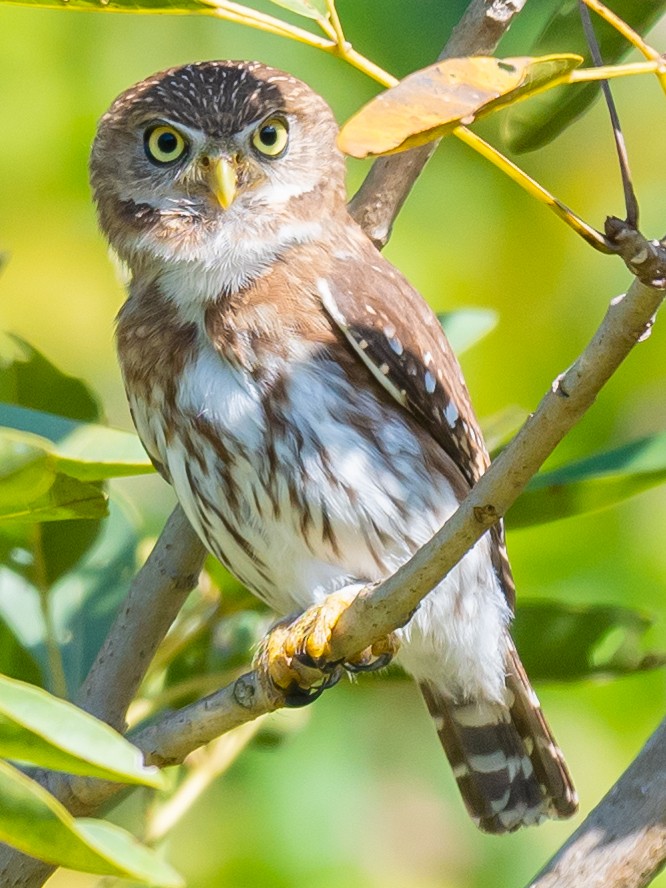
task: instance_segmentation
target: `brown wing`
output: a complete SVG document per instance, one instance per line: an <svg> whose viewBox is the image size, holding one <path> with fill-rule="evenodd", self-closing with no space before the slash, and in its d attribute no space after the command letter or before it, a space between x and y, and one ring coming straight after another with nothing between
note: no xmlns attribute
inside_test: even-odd
<svg viewBox="0 0 666 888"><path fill-rule="evenodd" d="M352 265L343 259L331 259L330 275L318 283L319 294L326 310L367 367L393 397L420 420L423 425L451 457L471 487L487 469L490 461L479 425L458 362L434 313L408 281L376 251L368 240L361 245L361 264L356 254ZM515 590L504 542L503 526L499 523L490 531L493 538L493 562L509 602L513 607Z"/></svg>

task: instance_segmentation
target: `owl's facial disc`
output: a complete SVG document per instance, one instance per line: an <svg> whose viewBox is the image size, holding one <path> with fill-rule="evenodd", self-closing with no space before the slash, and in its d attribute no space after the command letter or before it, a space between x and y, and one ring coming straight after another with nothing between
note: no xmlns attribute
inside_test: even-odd
<svg viewBox="0 0 666 888"><path fill-rule="evenodd" d="M226 211L241 193L253 190L270 178L269 167L287 153L289 139L289 126L286 118L280 115L271 115L259 123L255 122L219 141L211 141L203 132L174 124L167 120L153 120L143 127L143 143L145 155L152 165L167 173L172 167L175 181L183 185L189 196L204 189L214 201L215 205Z"/></svg>

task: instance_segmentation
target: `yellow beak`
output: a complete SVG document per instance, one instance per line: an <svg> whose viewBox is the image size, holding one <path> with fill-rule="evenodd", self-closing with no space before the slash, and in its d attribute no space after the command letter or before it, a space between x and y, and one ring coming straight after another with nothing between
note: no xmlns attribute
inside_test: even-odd
<svg viewBox="0 0 666 888"><path fill-rule="evenodd" d="M226 210L232 205L237 193L237 175L234 163L230 160L226 158L220 158L212 161L209 170L209 187L222 208Z"/></svg>

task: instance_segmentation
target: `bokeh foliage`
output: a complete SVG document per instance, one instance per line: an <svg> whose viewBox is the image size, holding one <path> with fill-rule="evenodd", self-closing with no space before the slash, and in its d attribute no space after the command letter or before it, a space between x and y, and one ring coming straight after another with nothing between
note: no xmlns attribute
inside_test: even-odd
<svg viewBox="0 0 666 888"><path fill-rule="evenodd" d="M60 476L93 489L93 501L104 503L104 479L147 468L131 437L106 433L92 388L99 393L111 426L131 429L111 347L111 328L122 294L97 232L86 184L86 157L96 120L116 93L154 70L198 58L254 56L300 75L325 95L342 121L378 90L376 85L334 59L290 42L208 18L115 16L0 6L0 76L3 117L12 127L0 173L0 249L10 254L1 278L0 325L21 335L69 375L87 381L64 394L37 354L22 346L28 369L19 370L14 344L6 343L7 367L0 377L5 424L39 436L27 464L42 485ZM323 886L459 886L521 884L571 828L560 823L497 841L476 834L466 819L427 719L408 682L369 680L328 694L307 714L282 713L262 723L244 754L169 834L169 857L192 886L277 886L313 882ZM542 671L552 679L570 678L566 663L586 663L595 680L542 687L544 703L578 781L584 814L614 779L663 712L664 673L643 671L608 684L606 676L653 666L644 651L666 649L663 600L666 577L664 488L657 488L607 510L535 526L541 508L518 504L509 519L509 541L521 599L531 599L516 629L531 670L559 661L565 674ZM555 375L570 363L603 313L606 301L626 286L628 276L616 262L594 254L484 162L456 144L445 143L404 209L387 252L439 311L471 306L495 309L500 325L462 358L468 381L482 418L516 404L531 410ZM164 483L155 477L111 483L111 519L6 525L0 572L0 671L73 693L81 682L132 573L144 540L158 532L173 501ZM663 336L659 323L551 461L552 474L533 484L533 495L553 500L551 518L599 506L661 481L666 459ZM178 704L229 679L266 620L236 582L211 565L210 580L191 601L145 684L133 718L145 718L157 706ZM432 61L467 2L339 0L340 16L358 49L398 76ZM530 170L598 226L607 212L621 212L621 193L602 109L596 107L580 124L528 161ZM660 147L666 134L657 86L642 80L617 85L647 233L661 234L665 191ZM525 55L557 4L550 1L528 6L502 45L502 55ZM121 822L141 832L137 794L114 815ZM96 881L68 873L55 877L53 885L93 885ZM551 616L559 634L549 635L540 660L540 634ZM368 165L352 163L349 188L357 186ZM44 411L86 423L60 425ZM497 136L498 120L487 120L483 134ZM35 562L52 565L51 572L35 574ZM612 451L602 462L590 455Z"/></svg>

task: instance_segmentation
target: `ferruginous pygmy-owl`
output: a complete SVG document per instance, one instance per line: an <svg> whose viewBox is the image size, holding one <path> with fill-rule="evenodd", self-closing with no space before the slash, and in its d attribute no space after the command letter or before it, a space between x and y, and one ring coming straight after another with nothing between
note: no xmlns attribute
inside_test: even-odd
<svg viewBox="0 0 666 888"><path fill-rule="evenodd" d="M442 526L488 465L488 456L458 364L434 314L401 274L386 261L346 211L343 157L336 146L337 123L324 100L292 76L255 62L220 61L192 64L152 76L122 94L101 120L92 151L91 178L102 230L131 273L128 299L118 316L117 345L131 410L140 438L208 549L279 615L301 610L335 592L351 598L358 590L391 574ZM514 589L500 527L488 532L424 601L400 635L399 663L417 680L471 816L483 830L497 833L573 813L578 802L571 781L509 635Z"/></svg>

